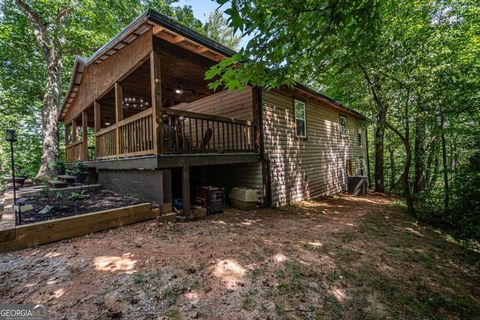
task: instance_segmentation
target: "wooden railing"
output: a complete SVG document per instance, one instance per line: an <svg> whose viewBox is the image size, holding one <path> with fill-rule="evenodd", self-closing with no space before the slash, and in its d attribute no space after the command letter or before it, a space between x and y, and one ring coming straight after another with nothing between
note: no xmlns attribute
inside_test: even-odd
<svg viewBox="0 0 480 320"><path fill-rule="evenodd" d="M83 158L83 140L81 140L70 144L66 146L65 151L66 158L66 162L71 163L78 161L81 161Z"/></svg>
<svg viewBox="0 0 480 320"><path fill-rule="evenodd" d="M165 110L163 116L162 139L160 149L162 154L175 153L213 153L256 152L255 140L256 128L252 122L196 113L180 110ZM146 155L153 155L155 147L153 143L153 120L152 109L148 109L96 133L96 139L95 158L99 160L126 157L132 157ZM117 135L119 139L117 144Z"/></svg>
<svg viewBox="0 0 480 320"><path fill-rule="evenodd" d="M104 159L113 158L117 156L116 147L116 125L108 127L99 131L95 134L96 136L96 150L95 148L96 159Z"/></svg>
<svg viewBox="0 0 480 320"><path fill-rule="evenodd" d="M154 150L153 144L152 109L148 109L120 122L118 126L120 139L119 144L119 156L123 157L134 156L138 156L152 154Z"/></svg>
<svg viewBox="0 0 480 320"><path fill-rule="evenodd" d="M120 157L128 157L153 154L153 141L152 136L153 132L152 115L152 109L147 109L116 124L101 130L96 133L96 159L104 159ZM118 146L118 153L117 150L117 128L119 137Z"/></svg>
<svg viewBox="0 0 480 320"><path fill-rule="evenodd" d="M178 110L167 110L164 114L162 153L186 153L237 152L253 152L256 150L255 143L255 126L249 121L238 120L229 118L201 114Z"/></svg>

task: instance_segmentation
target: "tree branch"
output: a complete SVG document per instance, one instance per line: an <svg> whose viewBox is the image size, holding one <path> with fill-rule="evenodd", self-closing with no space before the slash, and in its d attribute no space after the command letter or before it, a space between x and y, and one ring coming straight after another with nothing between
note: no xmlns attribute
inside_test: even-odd
<svg viewBox="0 0 480 320"><path fill-rule="evenodd" d="M63 7L65 8L61 9L55 18L56 21L60 23L62 23L64 20L67 14L71 12L72 8L68 7Z"/></svg>
<svg viewBox="0 0 480 320"><path fill-rule="evenodd" d="M406 144L406 139L405 137L400 131L387 121L385 122L386 126L396 134L401 139L404 144Z"/></svg>
<svg viewBox="0 0 480 320"><path fill-rule="evenodd" d="M373 82L371 80L364 66L359 62L358 61L358 65L364 75L366 81L369 86L372 93L374 99L377 103L379 107L383 110L385 110L385 108L382 101L379 96L375 88L375 86Z"/></svg>
<svg viewBox="0 0 480 320"><path fill-rule="evenodd" d="M31 25L35 36L40 46L45 53L48 54L48 52L52 46L52 42L48 35L47 28L47 24L43 21L38 13L27 3L23 0L14 0L17 5L24 13Z"/></svg>

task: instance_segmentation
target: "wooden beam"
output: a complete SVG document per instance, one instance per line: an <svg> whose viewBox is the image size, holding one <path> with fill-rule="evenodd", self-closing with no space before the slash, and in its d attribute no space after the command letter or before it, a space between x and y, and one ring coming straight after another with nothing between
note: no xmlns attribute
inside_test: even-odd
<svg viewBox="0 0 480 320"><path fill-rule="evenodd" d="M156 35L162 32L163 32L163 31L165 28L163 26L155 25L153 29L153 34Z"/></svg>
<svg viewBox="0 0 480 320"><path fill-rule="evenodd" d="M183 166L182 171L182 191L183 211L183 215L187 217L191 217L190 202L190 167L188 166Z"/></svg>
<svg viewBox="0 0 480 320"><path fill-rule="evenodd" d="M153 138L154 154L158 156L161 152L162 142L162 108L162 100L161 77L160 58L160 54L155 45L154 45L152 50L150 54L150 71L151 93L152 108L153 130Z"/></svg>
<svg viewBox="0 0 480 320"><path fill-rule="evenodd" d="M185 41L186 38L182 36L178 35L176 36L175 36L172 42L175 44L181 43L181 42Z"/></svg>
<svg viewBox="0 0 480 320"><path fill-rule="evenodd" d="M122 119L123 121L123 111L122 104L123 94L123 90L121 85L118 81L115 84L115 113L116 125L115 123L116 129L116 155L118 156L120 153L120 130L118 124Z"/></svg>
<svg viewBox="0 0 480 320"><path fill-rule="evenodd" d="M83 134L82 153L82 159L83 161L87 161L88 159L88 115L86 111L82 111L82 124Z"/></svg>
<svg viewBox="0 0 480 320"><path fill-rule="evenodd" d="M210 50L206 47L202 46L200 47L194 52L199 53L203 53L208 51Z"/></svg>
<svg viewBox="0 0 480 320"><path fill-rule="evenodd" d="M95 99L94 104L94 126L95 132L98 132L101 128L101 106L99 101Z"/></svg>
<svg viewBox="0 0 480 320"><path fill-rule="evenodd" d="M108 210L45 221L18 226L14 229L4 230L0 230L0 239L6 241L0 241L0 252L11 250L16 250L79 236L143 221L158 218L158 221L167 222L175 219L175 214L171 213L162 215L159 209L152 210L150 202L136 205Z"/></svg>

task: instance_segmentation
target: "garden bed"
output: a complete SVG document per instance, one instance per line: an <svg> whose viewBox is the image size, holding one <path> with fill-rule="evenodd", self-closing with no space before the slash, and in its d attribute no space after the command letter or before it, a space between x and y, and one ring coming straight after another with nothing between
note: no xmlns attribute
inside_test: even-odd
<svg viewBox="0 0 480 320"><path fill-rule="evenodd" d="M69 217L89 213L113 209L144 203L147 201L136 197L123 195L107 190L88 190L73 192L68 192L45 190L34 196L27 197L27 203L33 205L33 210L22 213L22 225L55 219ZM153 204L153 207L158 207L158 205ZM49 211L47 206L52 207Z"/></svg>

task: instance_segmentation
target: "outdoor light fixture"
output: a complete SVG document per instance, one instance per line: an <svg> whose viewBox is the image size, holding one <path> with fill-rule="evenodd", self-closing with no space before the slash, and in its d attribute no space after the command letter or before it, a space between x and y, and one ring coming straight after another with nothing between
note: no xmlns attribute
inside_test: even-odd
<svg viewBox="0 0 480 320"><path fill-rule="evenodd" d="M15 208L16 202L16 184L15 171L14 154L14 150L13 143L17 141L16 132L15 130L6 130L6 142L10 142L11 156L12 179L13 183L13 194L14 201L13 203ZM19 213L18 220L19 225L21 222L21 217ZM17 218L14 220L17 221Z"/></svg>
<svg viewBox="0 0 480 320"><path fill-rule="evenodd" d="M178 81L177 84L177 88L174 90L176 94L180 95L183 94L184 90L183 92L182 82L180 81Z"/></svg>
<svg viewBox="0 0 480 320"><path fill-rule="evenodd" d="M148 108L150 103L142 98L132 97L126 97L122 99L122 108L126 109L137 110L144 110Z"/></svg>
<svg viewBox="0 0 480 320"><path fill-rule="evenodd" d="M12 143L17 141L16 135L16 131L14 130L6 130L6 141L10 142Z"/></svg>

